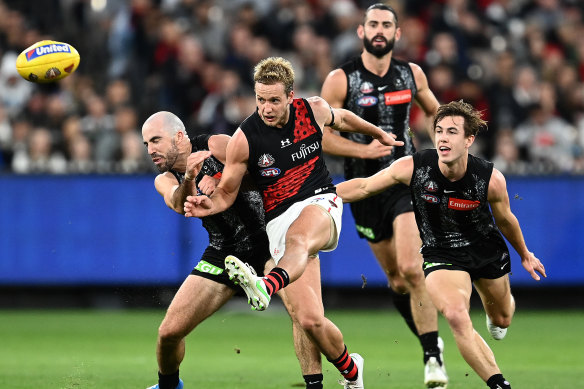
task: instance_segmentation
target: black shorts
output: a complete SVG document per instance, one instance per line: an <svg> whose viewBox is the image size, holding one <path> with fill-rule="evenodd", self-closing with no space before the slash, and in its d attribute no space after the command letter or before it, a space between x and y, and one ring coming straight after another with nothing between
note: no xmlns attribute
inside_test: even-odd
<svg viewBox="0 0 584 389"><path fill-rule="evenodd" d="M244 251L228 250L218 250L208 245L200 260L191 272L192 275L197 275L226 285L237 291L242 290L239 286L234 284L229 278L225 269L224 261L227 255L232 255L252 266L258 275L263 275L265 263L270 259L269 243L266 233L255 236L253 247L249 250Z"/></svg>
<svg viewBox="0 0 584 389"><path fill-rule="evenodd" d="M509 252L505 243L500 243L487 241L460 248L422 248L422 252L424 260L423 265L424 274L427 276L433 271L441 269L452 270L458 270L467 272L473 281L479 279L497 279L511 272L511 262Z"/></svg>
<svg viewBox="0 0 584 389"><path fill-rule="evenodd" d="M403 184L397 184L387 190L369 198L352 203L350 203L351 212L355 220L356 227L359 237L364 238L374 243L393 237L393 221L398 215L409 212L413 212L413 209L409 187Z"/></svg>

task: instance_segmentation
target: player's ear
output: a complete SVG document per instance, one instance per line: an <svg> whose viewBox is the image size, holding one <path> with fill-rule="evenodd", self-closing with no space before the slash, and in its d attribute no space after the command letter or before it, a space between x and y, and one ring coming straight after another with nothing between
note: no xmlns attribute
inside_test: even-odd
<svg viewBox="0 0 584 389"><path fill-rule="evenodd" d="M401 36L401 28L399 27L397 27L395 35L395 41L398 42L400 40Z"/></svg>
<svg viewBox="0 0 584 389"><path fill-rule="evenodd" d="M363 24L359 24L358 28L357 29L357 34L360 40L361 38L361 41L364 37L364 28Z"/></svg>
<svg viewBox="0 0 584 389"><path fill-rule="evenodd" d="M471 135L467 137L466 138L466 148L470 148L474 142L475 138L475 135Z"/></svg>

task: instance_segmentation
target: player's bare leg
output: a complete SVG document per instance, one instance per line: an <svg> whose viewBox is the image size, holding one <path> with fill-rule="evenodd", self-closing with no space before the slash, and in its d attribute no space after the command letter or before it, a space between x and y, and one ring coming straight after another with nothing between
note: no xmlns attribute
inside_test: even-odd
<svg viewBox="0 0 584 389"><path fill-rule="evenodd" d="M469 365L485 382L495 374L500 374L493 352L474 328L469 314L470 298L472 291L472 285L469 274L461 271L447 270L437 270L426 276L426 286L434 304L447 320L451 329L458 348L462 356Z"/></svg>
<svg viewBox="0 0 584 389"><path fill-rule="evenodd" d="M185 337L198 325L218 310L235 294L234 290L225 285L199 276L189 275L176 293L159 328L156 352L161 380L165 376L175 376L174 380L178 381L178 371L185 354Z"/></svg>
<svg viewBox="0 0 584 389"><path fill-rule="evenodd" d="M303 377L306 383L306 388L322 388L323 384L322 365L321 354L317 346L312 342L295 317L293 309L289 304L286 297L286 292L287 288L278 291L278 293L287 309L291 318L293 330L294 349L300 366ZM273 261L270 261L272 265L268 265L266 273L274 266ZM320 267L318 267L319 276L320 278ZM322 298L319 303L322 304Z"/></svg>
<svg viewBox="0 0 584 389"><path fill-rule="evenodd" d="M487 279L480 279L474 282L481 299L487 316L487 327L492 337L496 340L500 340L504 338L511 323L515 310L515 301L512 295L508 275L506 275L498 279L493 280Z"/></svg>

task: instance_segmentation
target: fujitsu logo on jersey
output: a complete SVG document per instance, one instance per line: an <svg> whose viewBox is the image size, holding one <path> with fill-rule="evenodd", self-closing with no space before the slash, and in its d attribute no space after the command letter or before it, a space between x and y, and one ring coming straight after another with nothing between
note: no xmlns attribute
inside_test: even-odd
<svg viewBox="0 0 584 389"><path fill-rule="evenodd" d="M48 44L50 45L45 45L37 47L34 49L27 52L26 55L27 61L30 61L38 57L43 56L49 54L62 52L67 53L71 52L69 45L65 44Z"/></svg>
<svg viewBox="0 0 584 389"><path fill-rule="evenodd" d="M292 161L296 161L298 159L303 159L305 158L312 153L318 150L320 146L319 142L317 141L312 144L307 146L304 144L302 144L299 151L292 154Z"/></svg>

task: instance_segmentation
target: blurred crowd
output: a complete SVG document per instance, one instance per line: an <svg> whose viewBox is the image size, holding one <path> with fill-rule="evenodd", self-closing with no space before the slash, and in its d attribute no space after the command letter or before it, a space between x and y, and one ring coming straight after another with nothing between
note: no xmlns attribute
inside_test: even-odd
<svg viewBox="0 0 584 389"><path fill-rule="evenodd" d="M211 133L231 134L254 109L252 69L259 60L276 54L292 61L297 75L296 96L306 97L319 94L323 80L330 71L361 51L362 45L355 32L365 9L375 1L337 0L0 0L0 173L79 173L137 173L154 171L143 144L139 127L150 114L160 110L173 111L184 121L190 134ZM479 136L471 152L494 161L497 168L508 174L584 174L584 2L580 0L398 0L385 2L397 9L402 35L393 55L419 64L427 74L430 86L441 103L461 98L484 111L490 130ZM68 42L78 49L82 60L76 73L54 84L39 85L23 80L15 70L16 55L42 38ZM419 147L429 147L420 111L412 112L412 129ZM331 166L334 174L341 174L340 162L332 160Z"/></svg>

